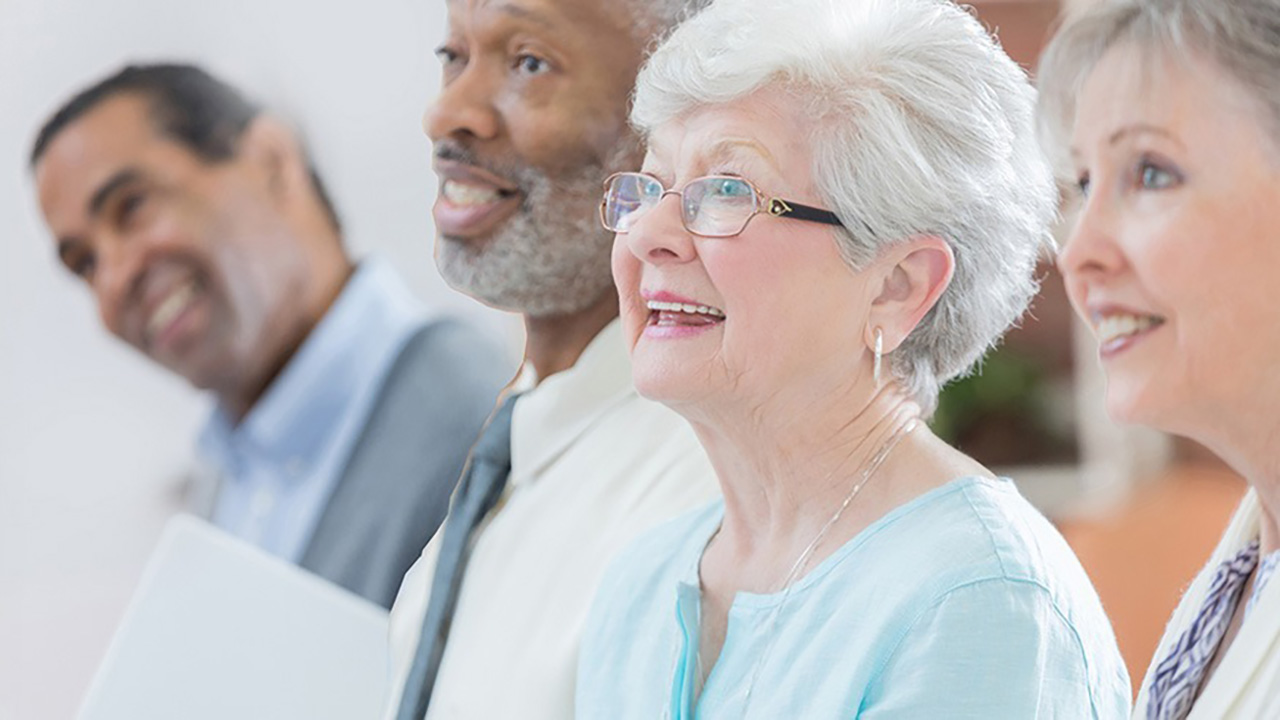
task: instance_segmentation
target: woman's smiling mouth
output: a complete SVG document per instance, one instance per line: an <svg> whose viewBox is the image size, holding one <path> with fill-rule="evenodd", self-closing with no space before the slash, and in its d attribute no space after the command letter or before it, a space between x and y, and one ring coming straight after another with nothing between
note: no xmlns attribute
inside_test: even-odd
<svg viewBox="0 0 1280 720"><path fill-rule="evenodd" d="M1123 312L1095 313L1093 325L1099 344L1099 354L1104 360L1132 346L1141 337L1165 323L1164 318L1158 316Z"/></svg>
<svg viewBox="0 0 1280 720"><path fill-rule="evenodd" d="M649 313L644 331L645 335L651 337L682 337L699 333L723 323L726 317L723 311L713 306L677 299L663 298L665 299L646 299L646 306Z"/></svg>

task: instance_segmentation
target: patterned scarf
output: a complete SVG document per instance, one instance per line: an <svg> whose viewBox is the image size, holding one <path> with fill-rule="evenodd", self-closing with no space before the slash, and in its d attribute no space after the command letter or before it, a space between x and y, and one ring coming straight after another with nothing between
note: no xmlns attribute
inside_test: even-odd
<svg viewBox="0 0 1280 720"><path fill-rule="evenodd" d="M1265 558L1259 568L1259 542L1255 540L1233 557L1222 563L1216 571L1202 606L1189 628L1181 634L1167 656L1157 667L1151 681L1146 715L1148 720L1183 720L1190 712L1205 678L1207 669L1229 627L1244 587L1256 567L1260 571L1246 608L1246 616L1253 607L1262 589L1280 562L1280 553L1272 553Z"/></svg>

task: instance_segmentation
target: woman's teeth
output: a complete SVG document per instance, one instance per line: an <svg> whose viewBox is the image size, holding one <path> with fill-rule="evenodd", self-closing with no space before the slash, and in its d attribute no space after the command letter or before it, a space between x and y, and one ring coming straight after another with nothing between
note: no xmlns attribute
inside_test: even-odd
<svg viewBox="0 0 1280 720"><path fill-rule="evenodd" d="M1163 323L1163 319L1153 316L1123 315L1109 315L1099 320L1096 325L1096 332L1100 344L1105 344L1119 339L1137 334Z"/></svg>
<svg viewBox="0 0 1280 720"><path fill-rule="evenodd" d="M724 312L716 308L704 305L654 301L648 301L647 304L648 309L653 312L674 312L695 315L706 315L715 318L725 318Z"/></svg>

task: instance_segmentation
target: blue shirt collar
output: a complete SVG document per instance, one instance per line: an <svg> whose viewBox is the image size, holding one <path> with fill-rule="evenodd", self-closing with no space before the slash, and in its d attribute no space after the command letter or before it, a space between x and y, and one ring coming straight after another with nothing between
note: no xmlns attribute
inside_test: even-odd
<svg viewBox="0 0 1280 720"><path fill-rule="evenodd" d="M199 439L199 452L233 478L240 463L280 465L303 463L294 471L306 471L340 430L353 405L370 391L369 383L378 381L410 336L426 320L426 310L386 261L373 257L361 263L327 313L239 425L234 425L224 407L215 408Z"/></svg>

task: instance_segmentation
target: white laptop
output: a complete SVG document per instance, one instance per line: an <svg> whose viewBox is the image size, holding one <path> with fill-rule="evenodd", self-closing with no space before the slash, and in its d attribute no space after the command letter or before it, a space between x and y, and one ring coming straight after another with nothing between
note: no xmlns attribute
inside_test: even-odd
<svg viewBox="0 0 1280 720"><path fill-rule="evenodd" d="M193 517L179 516L169 523L81 708L79 720L355 720L379 716L388 687L386 610L242 542Z"/></svg>

